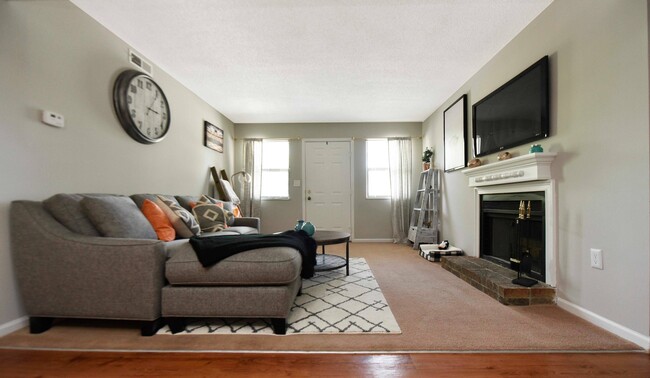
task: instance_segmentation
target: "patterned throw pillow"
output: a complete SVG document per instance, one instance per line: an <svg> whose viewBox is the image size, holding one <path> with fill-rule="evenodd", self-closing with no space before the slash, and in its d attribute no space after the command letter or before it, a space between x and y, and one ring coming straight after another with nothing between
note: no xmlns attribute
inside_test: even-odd
<svg viewBox="0 0 650 378"><path fill-rule="evenodd" d="M196 235L200 235L201 230L199 225L194 217L190 212L183 208L178 204L162 196L158 196L158 200L156 202L167 216L171 222L177 234L178 235L183 238L188 238Z"/></svg>
<svg viewBox="0 0 650 378"><path fill-rule="evenodd" d="M202 202L207 203L220 204L226 211L231 213L227 220L227 225L232 226L234 222L236 217L241 217L241 213L239 207L240 206L236 206L231 202L218 200L206 195L202 195L198 203Z"/></svg>
<svg viewBox="0 0 650 378"><path fill-rule="evenodd" d="M228 220L233 214L224 209L222 204L218 204L202 202L200 201L193 209L193 213L199 223L202 232L216 232L224 229L228 227Z"/></svg>
<svg viewBox="0 0 650 378"><path fill-rule="evenodd" d="M197 200L197 204L201 202L206 203L211 203L215 204L222 203L222 201L218 200L207 195L202 195L198 201Z"/></svg>

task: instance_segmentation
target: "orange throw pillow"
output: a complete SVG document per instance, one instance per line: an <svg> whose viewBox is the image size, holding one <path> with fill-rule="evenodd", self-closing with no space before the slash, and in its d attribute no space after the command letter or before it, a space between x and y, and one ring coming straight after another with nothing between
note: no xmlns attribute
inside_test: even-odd
<svg viewBox="0 0 650 378"><path fill-rule="evenodd" d="M241 210L239 206L240 205L235 205L237 206L233 206L233 215L237 218L242 217Z"/></svg>
<svg viewBox="0 0 650 378"><path fill-rule="evenodd" d="M149 199L145 199L142 206L141 211L154 228L159 240L166 241L170 241L174 240L176 236L176 232L167 216L159 206Z"/></svg>

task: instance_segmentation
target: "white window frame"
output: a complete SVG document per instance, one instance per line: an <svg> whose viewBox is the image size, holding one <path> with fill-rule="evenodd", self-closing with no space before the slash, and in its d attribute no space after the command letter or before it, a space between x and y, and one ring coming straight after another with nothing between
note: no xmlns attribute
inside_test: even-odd
<svg viewBox="0 0 650 378"><path fill-rule="evenodd" d="M386 177L390 183L390 173L388 164L385 168L370 168L368 162L375 157L369 156L369 152L368 143L380 141L385 142L386 146L386 156L388 156L388 139L384 138L377 138L373 139L367 139L366 142L366 199L379 199L381 200L390 199L390 185L387 190L387 194L383 195L374 196L369 194L370 185L369 182L369 173L372 171L385 171Z"/></svg>
<svg viewBox="0 0 650 378"><path fill-rule="evenodd" d="M262 178L261 183L261 200L290 200L290 188L289 184L290 178L290 141L287 139L262 139L262 157L260 158L261 164L261 174ZM287 149L287 155L286 168L264 168L264 144L267 143L281 143L279 142L286 143ZM264 196L264 172L287 172L287 179L286 183L287 195L285 196Z"/></svg>

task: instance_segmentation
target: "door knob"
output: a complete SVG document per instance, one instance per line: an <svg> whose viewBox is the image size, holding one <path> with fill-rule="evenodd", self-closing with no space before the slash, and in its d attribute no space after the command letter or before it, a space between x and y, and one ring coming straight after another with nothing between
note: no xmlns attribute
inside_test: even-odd
<svg viewBox="0 0 650 378"><path fill-rule="evenodd" d="M311 200L311 199L310 195L307 199L307 200Z"/></svg>

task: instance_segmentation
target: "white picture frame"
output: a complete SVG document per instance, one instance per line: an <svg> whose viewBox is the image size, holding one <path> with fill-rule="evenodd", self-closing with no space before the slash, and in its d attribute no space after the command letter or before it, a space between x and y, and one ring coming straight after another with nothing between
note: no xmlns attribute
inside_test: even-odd
<svg viewBox="0 0 650 378"><path fill-rule="evenodd" d="M467 163L466 156L467 108L467 95L464 94L444 111L443 116L444 161L444 168L445 172L449 172L465 168Z"/></svg>

